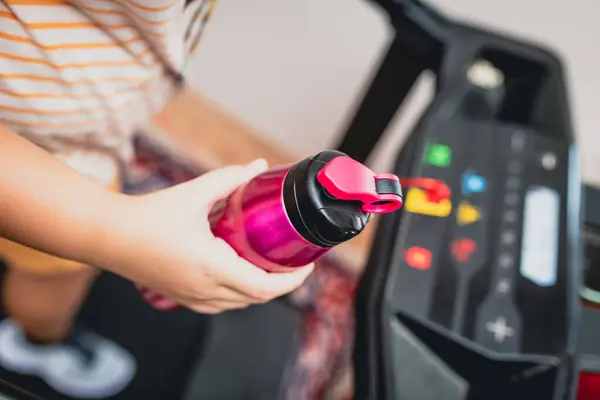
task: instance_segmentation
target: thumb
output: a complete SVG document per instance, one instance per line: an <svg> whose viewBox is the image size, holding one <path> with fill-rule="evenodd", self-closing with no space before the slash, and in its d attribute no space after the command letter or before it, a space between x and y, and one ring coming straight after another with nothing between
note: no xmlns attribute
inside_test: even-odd
<svg viewBox="0 0 600 400"><path fill-rule="evenodd" d="M197 179L197 184L199 185L202 196L208 202L213 202L218 200L227 196L241 185L267 169L268 165L264 159L258 159L244 166L231 166L219 169L205 174Z"/></svg>

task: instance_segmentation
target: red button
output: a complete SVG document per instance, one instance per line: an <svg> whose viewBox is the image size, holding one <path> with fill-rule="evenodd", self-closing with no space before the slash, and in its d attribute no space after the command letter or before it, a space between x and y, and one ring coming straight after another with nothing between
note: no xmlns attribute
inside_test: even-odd
<svg viewBox="0 0 600 400"><path fill-rule="evenodd" d="M419 247L411 247L405 251L405 258L408 265L413 268L421 270L426 270L430 268L432 256L430 251L426 249Z"/></svg>
<svg viewBox="0 0 600 400"><path fill-rule="evenodd" d="M579 382L577 394L577 400L595 400L600 399L600 375L596 373L588 372L582 372L579 376Z"/></svg>
<svg viewBox="0 0 600 400"><path fill-rule="evenodd" d="M452 247L452 252L455 258L460 262L467 263L475 251L477 246L473 240L469 239L460 239L453 242Z"/></svg>

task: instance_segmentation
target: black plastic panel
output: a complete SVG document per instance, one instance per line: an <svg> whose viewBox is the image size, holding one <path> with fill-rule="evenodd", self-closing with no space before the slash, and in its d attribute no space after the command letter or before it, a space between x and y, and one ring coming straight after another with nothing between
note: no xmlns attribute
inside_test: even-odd
<svg viewBox="0 0 600 400"><path fill-rule="evenodd" d="M403 211L381 219L368 266L357 293L357 323L355 357L357 400L502 399L566 399L572 397L575 372L575 346L580 315L578 295L581 279L581 186L578 155L573 137L563 72L559 58L541 47L449 20L416 1L381 1L398 33L349 128L339 149L353 157L364 157L390 121L419 70L429 70L437 76L437 93L399 154L394 172L401 176L427 176L445 181L453 190L450 204L428 204L418 189L408 189ZM486 87L471 80L467 71L477 62L484 60L502 73L503 81L498 85ZM412 69L400 66L404 60ZM445 391L450 397L438 396Z"/></svg>
<svg viewBox="0 0 600 400"><path fill-rule="evenodd" d="M418 213L420 204L424 205L417 188L409 189L401 228L393 249L392 262L398 264L393 281L389 282L391 307L418 319L430 320L449 332L462 336L492 351L538 355L554 355L564 349L569 328L567 319L566 226L554 226L556 245L530 250L539 252L533 258L541 258L555 251L554 263L547 266L555 269L556 280L549 286L537 284L519 273L520 259L524 240L522 236L525 219L534 226L528 229L534 240L548 233L547 226L531 219L543 217L530 198L528 211L523 210L528 193L556 194L557 221L566 221L567 170L562 165L568 162L568 145L524 129L463 121L423 134L423 153L431 143L447 146L452 152L453 164L444 169L417 164L410 176L424 176L444 180L453 188L452 209L446 217ZM500 342L493 340L492 333L485 327L498 319L507 319L514 334ZM407 262L410 252L417 249L431 253L431 266L426 270L412 268ZM548 172L541 166L543 154L552 154L557 166ZM462 189L477 180L483 187L481 193L463 193ZM514 153L511 146L515 138L523 139L525 144L519 153ZM449 207L439 203L440 212Z"/></svg>

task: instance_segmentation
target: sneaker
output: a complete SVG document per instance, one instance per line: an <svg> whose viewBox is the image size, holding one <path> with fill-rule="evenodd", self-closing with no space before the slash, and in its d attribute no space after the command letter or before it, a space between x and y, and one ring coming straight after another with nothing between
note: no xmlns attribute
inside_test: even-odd
<svg viewBox="0 0 600 400"><path fill-rule="evenodd" d="M0 366L17 373L36 376L42 379L56 391L68 396L81 399L103 398L112 396L122 391L132 380L136 371L136 360L125 350L107 339L86 330L75 329L67 340L59 343L44 345L34 344L28 341L22 329L14 320L9 318L0 323Z"/></svg>

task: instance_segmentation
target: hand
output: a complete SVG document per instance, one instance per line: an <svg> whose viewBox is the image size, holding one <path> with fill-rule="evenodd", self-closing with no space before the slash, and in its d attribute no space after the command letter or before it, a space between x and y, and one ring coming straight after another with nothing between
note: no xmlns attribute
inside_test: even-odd
<svg viewBox="0 0 600 400"><path fill-rule="evenodd" d="M213 202L225 197L242 184L267 168L266 162L259 160L245 166L233 166L211 172L191 181L151 194L135 197L123 197L103 241L96 264L123 276L197 312L213 314L232 309L243 308L251 304L266 302L290 292L300 286L312 271L312 265L300 268L296 271L283 273L267 273L238 256L228 244L212 234L207 218Z"/></svg>

